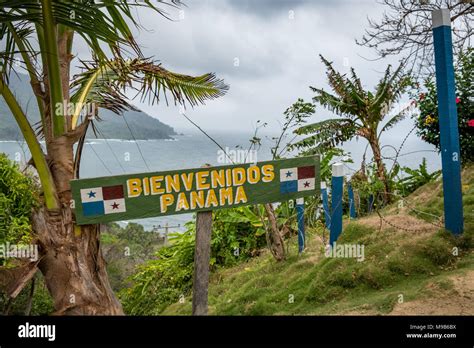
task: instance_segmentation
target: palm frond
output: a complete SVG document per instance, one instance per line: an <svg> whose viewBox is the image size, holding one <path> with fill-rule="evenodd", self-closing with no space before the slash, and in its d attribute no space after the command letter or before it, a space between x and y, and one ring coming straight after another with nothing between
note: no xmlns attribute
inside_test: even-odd
<svg viewBox="0 0 474 348"><path fill-rule="evenodd" d="M222 96L228 91L228 86L221 80L211 73L206 74L196 77L174 73L167 70L158 63L148 59L137 59L130 60L115 59L104 63L98 62L83 62L84 72L75 76L71 86L72 90L71 101L81 105L94 101L100 107L108 109L119 114L125 110L132 108L124 94L126 90L134 90L138 93L134 97L141 96L141 101L146 101L151 104L159 103L163 96L168 104L167 94L171 94L174 103L185 105L187 101L191 106L204 104L206 100ZM76 111L74 117L78 116Z"/></svg>
<svg viewBox="0 0 474 348"><path fill-rule="evenodd" d="M398 113L390 118L390 119L382 128L379 133L379 135L385 131L389 130L390 129L396 125L398 123L404 119L405 119L408 114L408 110L403 110L399 113Z"/></svg>
<svg viewBox="0 0 474 348"><path fill-rule="evenodd" d="M312 134L312 135L296 142L290 145L290 149L294 149L297 148L306 152L311 151L314 153L335 147L350 139L355 136L357 131L361 127L357 123L350 119L346 118L347 119L329 119L319 122L301 127L294 131L296 135L303 135Z"/></svg>
<svg viewBox="0 0 474 348"><path fill-rule="evenodd" d="M125 20L129 20L138 27L137 21L133 18L132 7L147 7L163 16L167 17L167 13L150 0L120 1L104 0L100 1L86 0L71 0L69 1L53 1L53 15L56 23L64 26L79 34L93 50L99 58L105 59L106 55L100 43L105 43L115 55L120 55L123 46L130 47L142 58L141 52ZM0 23L10 22L25 21L42 25L41 3L36 0L0 0ZM156 0L156 4L178 7L182 4L179 0Z"/></svg>
<svg viewBox="0 0 474 348"><path fill-rule="evenodd" d="M390 65L386 69L384 76L379 82L376 88L374 99L370 106L370 112L373 117L377 117L381 119L388 113L392 106L402 95L411 84L411 79L408 74L404 72L404 62L402 62L396 70L392 74L392 69Z"/></svg>
<svg viewBox="0 0 474 348"><path fill-rule="evenodd" d="M329 84L334 91L343 99L349 92L347 88L346 78L333 68L333 63L329 61L321 55L320 56L321 60L326 67L327 71L326 75L328 79Z"/></svg>
<svg viewBox="0 0 474 348"><path fill-rule="evenodd" d="M364 117L358 117L364 114L365 110L365 104L356 104L352 98L348 98L342 99L331 94L321 89L313 87L310 87L311 90L317 94L313 97L313 101L318 103L329 111L333 112L338 115L347 117L353 119L361 118L362 121Z"/></svg>
<svg viewBox="0 0 474 348"><path fill-rule="evenodd" d="M4 43L4 47L0 53L0 73L5 81L8 83L9 76L12 70L18 71L18 67L25 69L30 73L36 74L36 71L31 71L26 66L29 62L33 62L37 53L33 48L30 42L30 39L33 32L32 26L28 23L24 21L20 21L13 25L7 22L0 22L0 41ZM14 56L21 55L29 60L21 65L21 61ZM19 40L22 43L20 48L18 44Z"/></svg>
<svg viewBox="0 0 474 348"><path fill-rule="evenodd" d="M334 69L333 64L320 55L321 59L327 68L327 75L329 84L336 94L332 99L338 99L347 106L344 114L360 115L366 112L366 95L360 80L353 69L351 69L351 78L349 78L345 75L341 74ZM309 87L316 93L322 90L313 87ZM328 96L321 95L316 97L318 97L324 100Z"/></svg>

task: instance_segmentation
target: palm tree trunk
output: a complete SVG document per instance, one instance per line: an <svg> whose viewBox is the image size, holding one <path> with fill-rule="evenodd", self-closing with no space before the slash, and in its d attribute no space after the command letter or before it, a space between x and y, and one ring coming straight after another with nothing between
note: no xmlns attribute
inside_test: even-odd
<svg viewBox="0 0 474 348"><path fill-rule="evenodd" d="M274 210L271 204L264 204L265 208L270 224L269 228L267 230L267 241L270 247L272 254L277 261L281 261L285 259L285 252L283 238L278 228L277 220L275 214Z"/></svg>
<svg viewBox="0 0 474 348"><path fill-rule="evenodd" d="M38 238L41 249L42 258L39 264L39 268L43 275L48 289L54 301L55 315L122 315L123 311L111 288L106 271L106 265L101 251L99 238L100 232L97 225L74 226L72 218L72 210L66 206L61 209L60 213L52 213L43 208L35 212L33 218L33 228Z"/></svg>
<svg viewBox="0 0 474 348"><path fill-rule="evenodd" d="M74 132L65 134L52 140L49 145L50 166L61 207L59 211L53 211L43 208L34 213L33 219L33 229L38 238L42 251L42 259L39 264L39 268L44 276L47 287L54 300L55 314L60 315L123 315L123 310L110 285L106 270L106 266L100 246L100 231L97 225L75 226L71 204L70 180L74 178L73 153L73 145L87 128L81 126Z"/></svg>
<svg viewBox="0 0 474 348"><path fill-rule="evenodd" d="M373 136L368 140L372 150L377 169L377 176L380 181L384 184L384 191L383 195L385 203L389 203L391 199L390 198L390 188L387 176L386 175L385 166L382 158L379 140L376 136Z"/></svg>

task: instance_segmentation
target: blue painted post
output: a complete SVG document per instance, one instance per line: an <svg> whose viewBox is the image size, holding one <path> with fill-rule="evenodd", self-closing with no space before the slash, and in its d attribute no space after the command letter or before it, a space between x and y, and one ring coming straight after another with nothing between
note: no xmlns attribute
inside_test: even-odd
<svg viewBox="0 0 474 348"><path fill-rule="evenodd" d="M373 208L374 198L373 194L370 194L368 200L368 212L371 213Z"/></svg>
<svg viewBox="0 0 474 348"><path fill-rule="evenodd" d="M329 231L330 228L331 218L330 210L329 209L328 196L326 182L322 180L321 185L321 192L323 207L324 212L325 216L325 223L326 227Z"/></svg>
<svg viewBox="0 0 474 348"><path fill-rule="evenodd" d="M300 254L302 253L305 247L305 235L304 214L304 198L298 198L296 201L297 220L298 222L298 250Z"/></svg>
<svg viewBox="0 0 474 348"><path fill-rule="evenodd" d="M333 245L337 240L342 231L342 214L343 210L342 208L343 186L343 173L344 169L342 163L337 163L332 165L332 184L331 188L332 196L332 201L331 205L332 211L331 217L330 236L329 244Z"/></svg>
<svg viewBox="0 0 474 348"><path fill-rule="evenodd" d="M446 229L457 235L463 233L463 212L462 201L460 151L459 140L458 121L456 103L454 71L453 63L452 42L450 13L448 9L441 9L432 11L432 23L433 31L437 89L440 138L442 165L444 201L445 225Z"/></svg>
<svg viewBox="0 0 474 348"><path fill-rule="evenodd" d="M356 217L356 212L355 203L354 194L352 186L350 182L348 182L348 188L349 206L349 213L350 219L355 219Z"/></svg>

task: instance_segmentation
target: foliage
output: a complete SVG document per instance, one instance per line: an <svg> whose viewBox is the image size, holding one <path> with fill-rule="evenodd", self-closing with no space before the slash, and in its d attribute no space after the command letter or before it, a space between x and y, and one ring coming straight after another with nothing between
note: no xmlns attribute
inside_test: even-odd
<svg viewBox="0 0 474 348"><path fill-rule="evenodd" d="M134 138L138 140L143 139L167 139L176 134L174 129L154 118L142 111L134 111L132 110L123 112L122 117L117 117L117 115L111 111L106 109L99 109L100 123L94 123L98 138L117 139L126 139L131 140ZM28 119L34 124L41 122L40 113L36 104L31 102L35 97L30 85L28 76L18 73L18 75L11 76L9 81L19 103L28 116ZM5 140L20 140L22 137L21 132L4 100L0 96L0 139ZM95 137L92 127L88 129L87 138L91 138ZM130 130L126 127L125 120L129 124Z"/></svg>
<svg viewBox="0 0 474 348"><path fill-rule="evenodd" d="M405 110L391 117L380 130L379 126L392 108L411 83L409 76L403 72L401 64L394 72L390 66L388 66L383 77L378 84L374 93L364 90L361 82L352 67L350 78L338 72L333 68L333 64L321 56L323 62L327 69L328 83L336 94L331 94L319 88L310 87L316 94L312 100L342 118L332 118L298 128L295 133L299 135L311 135L297 142L292 145L299 149L315 151L322 151L339 145L357 136L378 139L382 132L392 127L405 117Z"/></svg>
<svg viewBox="0 0 474 348"><path fill-rule="evenodd" d="M359 202L358 206L358 215L361 216L372 211L374 207L379 208L384 205L382 194L384 192L385 184L387 184L390 192L393 192L399 189L400 171L400 165L396 163L386 175L386 181L382 183L377 174L377 168L375 163L372 163L364 167L364 171L359 171L351 177L351 184L354 190L356 196L355 199ZM368 209L370 204L372 204L372 209Z"/></svg>
<svg viewBox="0 0 474 348"><path fill-rule="evenodd" d="M445 231L423 233L417 236L417 243L406 233L387 226L378 232L361 221L347 224L338 242L364 245L365 260L361 262L346 258L325 258L323 245L318 241L317 235L324 232L318 230L315 236L307 239L307 248L303 254L291 256L283 263L274 263L269 255L262 255L242 265L219 270L211 279L209 292L210 315L319 315L357 313L376 313L383 314L391 311L400 293L404 294L405 301L431 295L425 291L433 288L433 281L447 281L455 275L462 277L474 267L474 189L474 167L471 163L462 172L465 227L464 236L456 237ZM443 211L441 182L432 182L425 185L407 198L418 209L440 217ZM185 303L173 304L162 312L167 315L189 315L190 305L187 297ZM432 221L429 214L416 216ZM458 247L459 256L453 255L453 247ZM290 245L297 251L296 237ZM289 294L293 295L294 302L289 301Z"/></svg>
<svg viewBox="0 0 474 348"><path fill-rule="evenodd" d="M306 103L303 99L299 98L294 104L285 110L284 115L284 122L280 136L273 138L275 145L271 148L272 158L277 159L282 158L284 154L288 151L292 150L291 142L295 139L294 138L287 144L281 148L281 144L283 140L287 136L286 132L290 129L297 127L299 127L306 122L306 119L310 117L315 111L314 104L310 103ZM311 155L315 153L307 153L303 155Z"/></svg>
<svg viewBox="0 0 474 348"><path fill-rule="evenodd" d="M348 311L366 308L372 312L383 314L391 311L397 299L397 295L402 291L408 300L407 291L409 287L411 296L421 296L420 290L436 277L448 277L459 268L466 268L465 262L474 262L471 252L464 250L458 258L452 254L452 248L457 244L447 233L432 233L421 236L417 243L413 243L405 234L387 230L376 234L374 229L358 223L350 223L345 228L340 238L340 243L364 245L364 261L358 261L353 258L337 258L325 257L322 245L313 239L308 241L308 249L300 256L289 257L287 262L275 264L267 254L250 261L247 265L219 271L212 279L209 290L209 306L211 315L282 315L347 314ZM186 298L186 303L173 304L162 313L168 315L189 315L190 305Z"/></svg>
<svg viewBox="0 0 474 348"><path fill-rule="evenodd" d="M458 120L459 137L461 152L461 160L464 162L474 161L474 125L472 124L474 119L474 48L470 48L460 55L455 68L456 90L456 97ZM417 134L424 140L440 149L439 120L436 85L433 78L427 78L424 83L424 88L419 88L416 96L414 96L417 102L420 113L415 116L415 123L417 127Z"/></svg>
<svg viewBox="0 0 474 348"><path fill-rule="evenodd" d="M368 19L369 28L361 40L356 40L357 44L374 49L378 56L383 59L388 56L403 56L421 73L434 73L433 57L432 10L448 9L450 14L453 37L453 50L457 55L462 49L471 46L472 27L474 12L474 8L469 1L455 0L434 0L426 1L392 0L380 0L385 7L383 15L376 19Z"/></svg>
<svg viewBox="0 0 474 348"><path fill-rule="evenodd" d="M390 191L390 185L381 153L380 139L381 135L406 117L408 109L402 109L394 115L390 113L396 103L406 91L411 84L411 77L403 71L403 62L394 72L389 64L384 75L375 88L374 92L365 90L360 79L353 68L351 68L349 77L335 70L332 63L321 56L322 63L326 66L328 82L335 94L329 93L320 88L310 87L315 94L313 101L340 117L326 119L315 123L303 126L295 130L295 134L307 136L292 144L291 148L296 148L303 152L321 153L344 143L354 138L362 137L367 140L372 150L374 161L377 167L377 174L378 180L384 183L384 193L383 200L386 204L391 200ZM390 119L386 119L390 114Z"/></svg>
<svg viewBox="0 0 474 348"><path fill-rule="evenodd" d="M31 240L31 223L30 219L32 210L36 205L38 201L38 193L32 177L21 172L18 165L8 159L5 155L0 153L0 243L3 244L8 242L12 244L28 244Z"/></svg>
<svg viewBox="0 0 474 348"><path fill-rule="evenodd" d="M34 316L41 315L43 316L50 315L54 310L53 300L48 291L44 279L40 274L36 274L35 277L34 292L31 301L31 310L28 314ZM30 298L32 281L31 280L28 284L13 301L9 304L9 298L5 293L0 291L0 313L3 315L26 315L27 304ZM8 314L6 312L8 307Z"/></svg>
<svg viewBox="0 0 474 348"><path fill-rule="evenodd" d="M440 170L430 173L427 171L427 167L426 158L423 158L422 163L420 164L418 169L412 169L407 167L403 167L402 170L410 175L399 180L398 185L404 195L409 194L413 192L420 187L437 179L441 174Z"/></svg>
<svg viewBox="0 0 474 348"><path fill-rule="evenodd" d="M417 210L423 214L413 214L429 222L440 223L439 218L443 216L444 212L442 184L439 180L428 184L417 190L414 194L425 198L419 199L415 196L414 200L411 204L416 206ZM462 194L464 217L464 237L458 237L458 242L464 241L467 244L463 247L474 247L474 232L474 165L471 163L466 165L461 174L462 182Z"/></svg>
<svg viewBox="0 0 474 348"><path fill-rule="evenodd" d="M194 236L192 226L187 226L190 227L185 233L172 235L170 239L171 245L160 249L156 255L158 259L148 261L144 264L138 267L137 271L130 279L132 286L121 291L119 295L125 312L130 315L158 315L164 307L170 303L177 302L182 294L188 293L191 287L192 282L194 251Z"/></svg>
<svg viewBox="0 0 474 348"><path fill-rule="evenodd" d="M160 244L163 240L160 235L152 232L145 231L143 226L136 223L130 222L124 227L122 227L116 223L111 223L107 224L107 232L115 236L120 239L125 240L132 245L139 245L145 249L146 248L151 245Z"/></svg>
<svg viewBox="0 0 474 348"><path fill-rule="evenodd" d="M154 315L158 314L169 304L179 301L181 295L186 295L191 291L194 262L195 222L186 223L187 230L183 233L171 233L169 239L170 245L162 248L156 253L157 260L151 260L138 267L137 272L130 278L132 286L121 291L120 296L126 313L136 315L150 314ZM211 265L212 269L222 266L233 265L246 260L258 254L265 245L265 232L261 218L263 211L263 207L246 206L230 209L217 210L213 214L213 225L211 241Z"/></svg>
<svg viewBox="0 0 474 348"><path fill-rule="evenodd" d="M321 181L331 182L332 174L332 165L336 160L337 157L337 162L344 163L354 163L349 153L346 153L343 149L337 148L332 148L327 150L321 155L320 166L320 177Z"/></svg>
<svg viewBox="0 0 474 348"><path fill-rule="evenodd" d="M124 92L126 88L136 90L136 95L140 95L142 101L147 101L152 104L159 103L162 96L168 104L165 92L171 92L174 102L184 105L187 100L192 106L204 104L206 100L217 98L225 94L229 87L213 74L206 74L196 77L173 73L163 68L161 64L149 59L138 58L129 60L118 58L102 62L98 61L88 62L83 62L83 73L76 75L71 84L72 92L71 101L79 105L73 116L73 124L77 119L81 111L80 107L85 103L95 103L100 107L107 109L119 114L128 109L136 109L128 102Z"/></svg>
<svg viewBox="0 0 474 348"><path fill-rule="evenodd" d="M164 238L159 234L149 231L145 231L143 226L135 223L128 223L124 228L114 222L107 225L106 231L101 233L101 244L104 257L107 263L107 271L111 285L113 290L117 292L123 289L129 285L127 278L133 274L136 266L148 260L155 258L155 254L158 249L164 245Z"/></svg>
<svg viewBox="0 0 474 348"><path fill-rule="evenodd" d="M96 114L97 106L119 113L134 108L125 98L126 89L136 90L138 94L152 104L159 102L162 96L168 103L168 95L174 103L196 105L225 94L229 87L211 73L195 77L174 73L165 69L153 57L145 58L129 26L140 27L139 23L134 17L136 7L147 7L150 11L168 17L161 6L181 7L179 0L160 0L157 6L149 1L126 2L77 0L65 2L48 0L41 1L31 0L18 1L0 0L0 39L5 42L4 49L0 54L0 91L20 128L34 160L43 190L47 208L56 209L60 206L58 193L53 178L52 169L63 166L55 162L65 161L65 150L60 157L55 152L58 147L46 146L48 153L44 154L37 140L43 136L47 144L51 144L58 137L68 132L68 149L72 153L74 143L79 142L72 172L78 169L83 142L79 141L86 132L90 121ZM24 113L10 87L10 74L19 70L26 71L29 75L41 119L34 127ZM71 78L70 65L75 58L73 54L74 35L80 35L91 50L91 61L82 61L83 70ZM90 102L95 108L93 113L84 112L83 107ZM66 106L73 104L73 111ZM47 164L46 154L51 159Z"/></svg>
<svg viewBox="0 0 474 348"><path fill-rule="evenodd" d="M80 232L85 228L94 236L97 228L74 226L75 234L64 234L64 243L51 243L71 221L69 181L78 177L85 135L93 117L97 115L98 105L117 113L132 107L125 96L127 89L135 90L151 104L170 98L174 103L196 105L225 94L228 87L212 73L194 77L171 72L162 67L153 56L145 58L130 28L140 26L134 11L137 7L147 8L149 12L167 16L162 6L181 7L180 0L160 0L155 4L151 1L74 0L70 1L42 0L0 0L0 38L4 48L0 53L0 92L17 123L27 144L42 188L43 208L40 213L51 223L49 229L43 228L35 231L44 248L43 253L50 255L61 254L64 258L44 258L42 270L55 299L56 309L64 314L112 314L120 314L122 310L114 300L106 277L89 277L94 272L104 275L103 263L97 260L95 247L84 247L85 243L95 243L95 238ZM35 125L28 118L11 88L10 76L19 70L28 72L41 120ZM90 62L82 61L84 70L73 76L70 65L77 59L74 55L78 35L82 38L90 52ZM76 254L84 256L85 260L77 272L71 272L69 277L54 277L61 261L67 263L61 269L71 269L75 258L65 257ZM72 286L76 291L76 305L70 306L62 297L61 287ZM92 110L82 110L86 103L92 103ZM43 137L45 142L45 150L39 142ZM93 282L87 286L84 277ZM54 218L48 219L53 212Z"/></svg>

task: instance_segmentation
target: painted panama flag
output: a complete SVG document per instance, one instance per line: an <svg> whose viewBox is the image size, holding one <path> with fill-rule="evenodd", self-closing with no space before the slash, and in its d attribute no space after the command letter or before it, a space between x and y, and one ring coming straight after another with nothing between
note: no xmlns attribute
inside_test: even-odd
<svg viewBox="0 0 474 348"><path fill-rule="evenodd" d="M100 187L81 189L80 192L83 211L83 216L92 216L126 212L126 209L123 186L121 185L112 186Z"/></svg>
<svg viewBox="0 0 474 348"><path fill-rule="evenodd" d="M288 168L280 169L280 192L284 194L311 190L315 189L315 166L305 166L301 167Z"/></svg>

